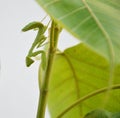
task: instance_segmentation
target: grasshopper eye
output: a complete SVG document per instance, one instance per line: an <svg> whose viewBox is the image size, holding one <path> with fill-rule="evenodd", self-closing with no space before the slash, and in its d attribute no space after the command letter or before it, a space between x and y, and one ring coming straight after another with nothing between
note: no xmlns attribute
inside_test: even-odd
<svg viewBox="0 0 120 118"><path fill-rule="evenodd" d="M29 67L33 62L34 64L34 60L33 60L29 57L27 55L26 60L26 66Z"/></svg>
<svg viewBox="0 0 120 118"><path fill-rule="evenodd" d="M45 27L42 23L38 22L32 22L30 23L23 28L22 30L23 32L33 29L40 28L38 29L43 29Z"/></svg>

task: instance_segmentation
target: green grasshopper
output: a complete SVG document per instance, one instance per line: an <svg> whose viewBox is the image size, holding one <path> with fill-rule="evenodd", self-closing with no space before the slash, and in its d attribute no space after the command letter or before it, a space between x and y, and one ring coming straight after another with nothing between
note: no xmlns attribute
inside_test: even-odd
<svg viewBox="0 0 120 118"><path fill-rule="evenodd" d="M42 50L38 50L40 51L33 52L36 47L38 48L42 46L42 45L46 39L46 36L45 38L44 34L47 28L47 26L44 26L42 23L38 22L32 22L30 23L23 28L22 31L25 32L29 30L36 29L38 29L38 32L36 37L29 51L27 56L26 57L26 66L28 67L35 62L34 61L34 60L31 58L36 56L41 53L42 53L42 57L45 58L45 52Z"/></svg>

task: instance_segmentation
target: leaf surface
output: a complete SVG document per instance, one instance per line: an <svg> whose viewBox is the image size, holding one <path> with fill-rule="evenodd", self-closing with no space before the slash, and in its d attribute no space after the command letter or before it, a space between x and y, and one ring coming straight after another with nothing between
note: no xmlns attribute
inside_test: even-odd
<svg viewBox="0 0 120 118"><path fill-rule="evenodd" d="M115 62L118 63L120 62L120 58L119 60L120 55L119 51L120 51L120 14L120 0L70 0L37 0L38 3L46 10L48 14L64 27L66 29L79 39L88 45L93 49L103 55L108 59L115 59Z"/></svg>
<svg viewBox="0 0 120 118"><path fill-rule="evenodd" d="M107 60L100 55L99 55L84 44L80 44L65 50L63 53L60 53L56 55L52 72L52 74L50 82L48 98L48 103L49 109L51 116L51 118L57 118L58 115L66 109L66 108L77 100L89 94L90 93L108 86L109 80L109 64ZM92 110L97 109L103 109L104 106L106 110L107 110L111 112L119 112L120 110L120 98L119 100L120 94L120 89L114 89L116 90L111 90L110 95L108 99L106 104L104 104L105 95L106 93L105 92L92 97L86 100L75 107L65 114L62 118L81 118L86 114ZM116 84L120 84L120 66L116 65L114 77L114 85Z"/></svg>

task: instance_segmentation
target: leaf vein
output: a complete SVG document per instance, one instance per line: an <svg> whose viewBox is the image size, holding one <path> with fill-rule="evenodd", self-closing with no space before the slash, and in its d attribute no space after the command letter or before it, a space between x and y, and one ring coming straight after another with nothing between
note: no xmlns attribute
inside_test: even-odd
<svg viewBox="0 0 120 118"><path fill-rule="evenodd" d="M42 7L47 7L55 3L61 1L59 0L54 0L52 1L51 1L43 5L45 6Z"/></svg>
<svg viewBox="0 0 120 118"><path fill-rule="evenodd" d="M69 12L69 13L64 15L59 18L58 19L58 20L62 20L69 16L70 16L79 11L85 9L85 6L81 7L80 7L76 9L71 12Z"/></svg>
<svg viewBox="0 0 120 118"><path fill-rule="evenodd" d="M71 62L65 53L63 55L68 63L72 71L74 80L75 80L75 85L77 93L77 99L81 97L80 92L80 90L78 80L79 80L74 70L73 66ZM82 115L82 103L80 106L80 112Z"/></svg>
<svg viewBox="0 0 120 118"><path fill-rule="evenodd" d="M93 18L95 22L100 29L100 30L105 37L104 39L107 41L109 52L110 65L109 70L110 70L109 73L109 79L108 86L109 90L107 91L105 97L106 95L105 100L106 98L104 105L108 102L107 101L108 98L111 85L113 85L114 75L114 71L115 61L114 57L115 57L114 51L111 39L107 31L106 31L101 23L95 14L89 6L87 2L85 1L87 0L82 0L83 4L87 7L86 8L90 14Z"/></svg>
<svg viewBox="0 0 120 118"><path fill-rule="evenodd" d="M84 19L81 23L76 25L73 29L70 30L75 31L82 25L92 17L90 16L88 16L88 17Z"/></svg>

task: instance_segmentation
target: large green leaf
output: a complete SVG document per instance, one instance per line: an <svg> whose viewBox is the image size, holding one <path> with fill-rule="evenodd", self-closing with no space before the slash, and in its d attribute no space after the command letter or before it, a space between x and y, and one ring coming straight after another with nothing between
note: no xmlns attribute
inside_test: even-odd
<svg viewBox="0 0 120 118"><path fill-rule="evenodd" d="M115 57L116 64L117 63L120 62L120 58L119 60L120 55L119 50L120 52L120 0L37 0L38 3L46 10L48 14L52 17L65 28L75 36L79 39L87 44L92 48L109 59L112 59L113 62Z"/></svg>
<svg viewBox="0 0 120 118"><path fill-rule="evenodd" d="M52 72L52 74L50 82L48 98L48 104L51 116L51 118L55 118L62 112L70 105L77 100L90 93L100 89L108 86L109 78L109 64L107 60L101 56L99 55L84 44L80 44L78 45L73 47L65 50L63 53L60 53L56 55ZM114 89L116 90L111 90L110 95L106 103L104 100L105 96L106 96L106 92L97 95L92 97L91 98L86 100L77 106L72 109L61 118L80 118L87 113L92 110L105 107L105 109L111 112L116 112L120 111L120 89ZM114 80L114 84L120 84L120 67L118 64L115 69Z"/></svg>

